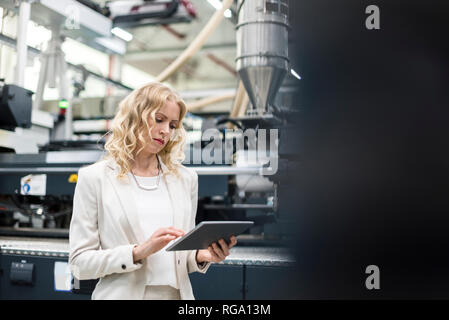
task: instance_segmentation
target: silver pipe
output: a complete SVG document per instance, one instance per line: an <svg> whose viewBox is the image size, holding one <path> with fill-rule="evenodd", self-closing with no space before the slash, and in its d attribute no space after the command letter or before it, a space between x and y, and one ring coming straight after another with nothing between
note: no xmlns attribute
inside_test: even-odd
<svg viewBox="0 0 449 320"><path fill-rule="evenodd" d="M243 209L250 210L248 209L268 210L273 210L274 206L273 205L259 204L231 204L227 205L215 204L206 204L203 206L207 209Z"/></svg>
<svg viewBox="0 0 449 320"><path fill-rule="evenodd" d="M0 168L0 174L5 174L22 173L26 174L35 173L59 173L64 174L69 172L74 173L72 172L77 172L81 168L79 167L38 167L34 168L26 167L18 167L14 168Z"/></svg>
<svg viewBox="0 0 449 320"><path fill-rule="evenodd" d="M31 4L26 0L22 0L20 4L19 16L18 20L17 31L17 59L15 72L14 83L18 86L23 87L24 83L25 69L27 61L27 29L28 23L30 19L30 10Z"/></svg>
<svg viewBox="0 0 449 320"><path fill-rule="evenodd" d="M251 175L260 175L262 168L260 167L255 167L241 168L222 166L212 167L189 167L196 171L198 175L236 175L240 174ZM33 168L27 167L18 167L14 168L0 168L0 174L23 173L62 173L77 172L81 167L37 167Z"/></svg>
<svg viewBox="0 0 449 320"><path fill-rule="evenodd" d="M261 167L249 167L241 168L226 166L215 166L205 167L201 166L199 167L189 167L192 169L196 171L198 175L236 175L240 174L259 175L262 169Z"/></svg>

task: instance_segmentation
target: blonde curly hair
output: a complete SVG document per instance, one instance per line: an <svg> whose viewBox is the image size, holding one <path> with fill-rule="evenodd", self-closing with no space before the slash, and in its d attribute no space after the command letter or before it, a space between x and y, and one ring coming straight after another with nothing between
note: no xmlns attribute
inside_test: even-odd
<svg viewBox="0 0 449 320"><path fill-rule="evenodd" d="M169 170L163 174L171 173L178 174L177 168L181 164L185 157L183 150L186 138L186 132L182 124L182 120L186 112L186 104L175 91L160 83L153 82L145 85L131 92L125 99L120 102L118 110L112 122L110 133L112 134L105 145L106 154L105 158L112 158L116 162L120 169L118 178L124 178L131 170L131 166L134 159L145 147L146 143L144 132L150 132L152 128L147 120L151 116L154 125L155 121L155 113L169 100L177 103L181 110L178 125L170 139L165 146L158 154Z"/></svg>

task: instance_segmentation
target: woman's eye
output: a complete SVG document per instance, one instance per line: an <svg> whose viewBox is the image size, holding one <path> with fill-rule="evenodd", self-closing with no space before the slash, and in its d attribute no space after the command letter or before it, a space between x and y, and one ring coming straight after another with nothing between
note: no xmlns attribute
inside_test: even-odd
<svg viewBox="0 0 449 320"><path fill-rule="evenodd" d="M164 119L160 118L155 117L157 118L155 118L156 123L160 123L164 122ZM170 124L170 129L175 129L178 127L174 124Z"/></svg>

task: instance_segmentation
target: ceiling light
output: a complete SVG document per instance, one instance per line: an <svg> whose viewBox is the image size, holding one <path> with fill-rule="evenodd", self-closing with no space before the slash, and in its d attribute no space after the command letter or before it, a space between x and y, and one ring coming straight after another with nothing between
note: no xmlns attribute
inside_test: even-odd
<svg viewBox="0 0 449 320"><path fill-rule="evenodd" d="M118 37L128 42L132 40L133 39L133 35L130 33L118 27L114 27L111 31L111 33L112 33Z"/></svg>
<svg viewBox="0 0 449 320"><path fill-rule="evenodd" d="M218 0L207 0L211 6L213 6L216 10L220 10L222 7L222 3ZM224 16L227 18L231 18L232 16L232 11L229 9L227 9L226 11L225 9Z"/></svg>
<svg viewBox="0 0 449 320"><path fill-rule="evenodd" d="M301 80L301 76L297 73L296 74L295 70L291 69L291 71L290 71L292 75L298 79L299 80Z"/></svg>
<svg viewBox="0 0 449 320"><path fill-rule="evenodd" d="M230 9L226 9L228 10L225 10L224 15L226 18L230 18L232 17L232 13Z"/></svg>

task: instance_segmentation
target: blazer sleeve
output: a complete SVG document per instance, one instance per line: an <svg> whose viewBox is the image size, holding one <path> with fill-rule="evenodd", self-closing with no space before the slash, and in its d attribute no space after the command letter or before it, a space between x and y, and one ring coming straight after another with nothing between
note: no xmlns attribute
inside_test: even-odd
<svg viewBox="0 0 449 320"><path fill-rule="evenodd" d="M100 237L98 227L98 191L95 185L95 175L85 170L89 168L83 168L79 170L78 179L74 194L73 209L69 233L69 263L70 269L75 278L79 280L94 279L100 278L110 274L129 272L139 269L142 265L139 263L134 265L132 251L134 244L128 244L109 249L101 249L100 242Z"/></svg>
<svg viewBox="0 0 449 320"><path fill-rule="evenodd" d="M195 222L198 203L198 175L196 171L192 170L193 177L191 187L191 206L192 204L191 219L189 229L195 228ZM196 256L197 250L193 250L188 252L187 263L187 269L189 273L196 272L205 273L209 267L211 263L210 262L199 265L196 260Z"/></svg>

